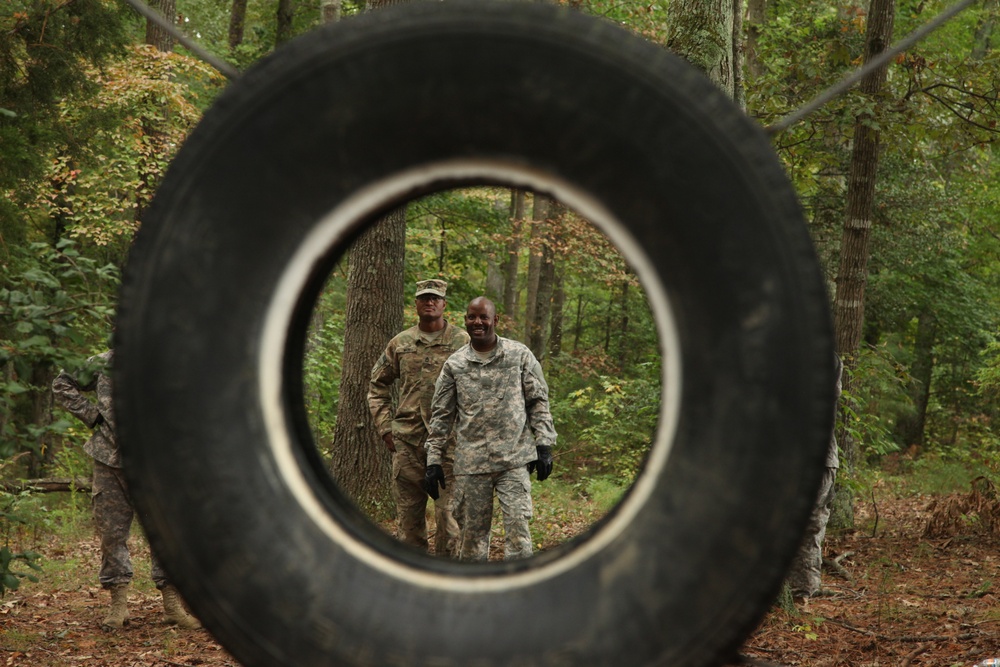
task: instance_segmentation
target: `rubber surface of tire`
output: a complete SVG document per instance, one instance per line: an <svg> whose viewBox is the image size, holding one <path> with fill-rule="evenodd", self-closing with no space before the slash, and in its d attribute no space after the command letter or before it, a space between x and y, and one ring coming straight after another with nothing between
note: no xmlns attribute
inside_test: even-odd
<svg viewBox="0 0 1000 667"><path fill-rule="evenodd" d="M678 59L606 22L545 4L448 2L402 6L344 21L303 36L262 61L221 95L177 155L144 222L125 273L116 337L116 403L127 474L151 541L178 587L212 634L245 665L587 665L712 665L731 654L766 612L795 549L819 483L832 416L831 333L825 289L794 193L763 132L699 73ZM370 219L419 194L484 178L461 174L466 165L501 165L495 174L524 173L506 180L585 194L626 247L664 323L665 405L650 464L620 508L585 539L525 561L475 567L411 553L362 519L321 469L300 403L301 354L308 313L320 280ZM315 251L315 233L332 225L337 229ZM273 349L274 319L287 337Z"/></svg>

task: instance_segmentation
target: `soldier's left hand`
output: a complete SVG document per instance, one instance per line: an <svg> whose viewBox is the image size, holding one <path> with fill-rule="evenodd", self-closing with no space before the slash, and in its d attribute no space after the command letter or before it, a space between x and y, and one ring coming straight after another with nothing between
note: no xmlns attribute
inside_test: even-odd
<svg viewBox="0 0 1000 667"><path fill-rule="evenodd" d="M548 478L552 471L553 466L552 447L541 445L536 447L537 460L529 463L528 466L529 475L533 470L536 472L538 481L543 481Z"/></svg>
<svg viewBox="0 0 1000 667"><path fill-rule="evenodd" d="M445 479L442 466L437 464L427 465L425 473L425 477L423 481L423 488L432 499L437 500L439 496L438 484L442 489L446 488Z"/></svg>

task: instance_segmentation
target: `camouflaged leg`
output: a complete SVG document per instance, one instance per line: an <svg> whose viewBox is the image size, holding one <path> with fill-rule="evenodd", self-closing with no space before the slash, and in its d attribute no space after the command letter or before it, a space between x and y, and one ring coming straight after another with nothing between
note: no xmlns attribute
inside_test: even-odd
<svg viewBox="0 0 1000 667"><path fill-rule="evenodd" d="M493 476L489 474L455 475L454 515L459 527L460 543L460 559L470 561L488 561L489 544L493 510Z"/></svg>
<svg viewBox="0 0 1000 667"><path fill-rule="evenodd" d="M101 552L101 564L99 578L101 585L106 588L121 584L128 584L134 575L127 543L134 514L127 492L126 484L121 470L106 465L95 460L93 466L92 507L96 530L100 540Z"/></svg>
<svg viewBox="0 0 1000 667"><path fill-rule="evenodd" d="M151 574L151 578L154 583L156 588L160 590L169 585L169 581L160 561L150 546Z"/></svg>
<svg viewBox="0 0 1000 667"><path fill-rule="evenodd" d="M819 592L821 588L822 546L833 497L836 468L827 468L820 486L816 505L811 515L798 551L785 579L794 597L809 597Z"/></svg>
<svg viewBox="0 0 1000 667"><path fill-rule="evenodd" d="M397 538L404 543L425 551L428 546L426 517L427 495L422 486L425 468L417 447L397 440L396 452L393 456L393 491L397 512Z"/></svg>
<svg viewBox="0 0 1000 667"><path fill-rule="evenodd" d="M504 519L505 539L504 556L505 560L532 556L532 543L529 526L533 510L529 474L523 465L499 474L496 480L496 493Z"/></svg>

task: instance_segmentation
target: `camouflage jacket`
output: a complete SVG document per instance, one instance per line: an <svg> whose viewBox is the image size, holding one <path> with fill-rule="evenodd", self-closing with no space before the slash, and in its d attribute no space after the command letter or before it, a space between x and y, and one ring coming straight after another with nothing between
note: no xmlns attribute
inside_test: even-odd
<svg viewBox="0 0 1000 667"><path fill-rule="evenodd" d="M455 431L454 471L455 475L497 472L523 465L537 458L535 447L542 445L553 446L557 438L549 408L548 390L539 362L525 345L499 336L492 356L486 360L480 359L470 345L466 345L447 360L438 379L432 405L431 418L427 443L428 465L441 463L445 450L449 445L448 435Z"/></svg>
<svg viewBox="0 0 1000 667"><path fill-rule="evenodd" d="M112 382L110 372L113 361L113 351L107 351L89 359L87 364L95 370L86 378L77 378L63 371L53 380L52 389L56 402L93 430L92 435L84 445L84 449L92 458L111 467L120 468L121 462L115 430L115 419L112 404ZM84 393L96 392L96 404Z"/></svg>
<svg viewBox="0 0 1000 667"><path fill-rule="evenodd" d="M368 395L369 407L380 438L391 431L393 437L414 445L421 445L426 437L435 382L445 361L449 356L468 342L469 336L465 331L446 322L445 327L431 343L416 325L400 333L390 341L372 370ZM396 380L400 381L398 401L393 409L393 386Z"/></svg>

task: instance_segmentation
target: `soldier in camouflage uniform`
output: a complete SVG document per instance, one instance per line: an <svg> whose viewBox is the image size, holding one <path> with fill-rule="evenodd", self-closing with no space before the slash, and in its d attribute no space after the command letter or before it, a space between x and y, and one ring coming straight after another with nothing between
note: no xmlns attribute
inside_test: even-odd
<svg viewBox="0 0 1000 667"><path fill-rule="evenodd" d="M426 465L425 440L435 382L446 359L469 341L468 333L444 320L447 283L441 280L425 280L417 283L415 295L418 324L400 333L390 341L372 370L368 399L371 412L380 436L393 455L392 471L394 496L396 501L398 537L405 543L423 550L428 548L426 513L427 498L422 486ZM435 500L435 527L434 550L437 555L457 557L458 527L450 509L450 488L447 494ZM443 462L445 478L451 480L451 458ZM393 386L399 380L398 402L393 407Z"/></svg>
<svg viewBox="0 0 1000 667"><path fill-rule="evenodd" d="M113 363L113 351L107 351L88 360L89 370L78 378L63 371L53 380L52 389L57 402L94 431L83 447L85 452L93 458L92 509L101 549L101 564L99 580L103 588L110 590L112 598L111 609L100 625L108 632L119 629L128 622L127 591L133 572L127 541L129 536L134 514L123 472L115 430L110 369ZM190 629L200 628L200 623L185 610L175 587L170 584L155 555L151 555L151 577L162 596L166 622ZM96 392L96 404L85 396L85 392Z"/></svg>
<svg viewBox="0 0 1000 667"><path fill-rule="evenodd" d="M536 471L539 482L546 479L552 471L552 450L556 437L548 401L548 390L539 362L524 344L495 335L497 317L494 304L483 296L469 302L464 322L472 341L447 360L438 379L433 401L427 448L427 471L424 482L427 493L436 498L439 486L447 488L441 465L452 446L449 436L454 434L454 510L461 534L461 559L477 561L487 560L495 494L502 509L505 534L505 559L530 557L533 549L528 524L532 514L530 471Z"/></svg>
<svg viewBox="0 0 1000 667"><path fill-rule="evenodd" d="M803 540L790 568L786 580L794 600L804 603L821 590L822 546L834 496L834 486L839 465L838 446L835 436L831 433L824 474L814 509L810 517ZM842 384L842 361L836 353L834 361L836 372L836 396L839 401Z"/></svg>

